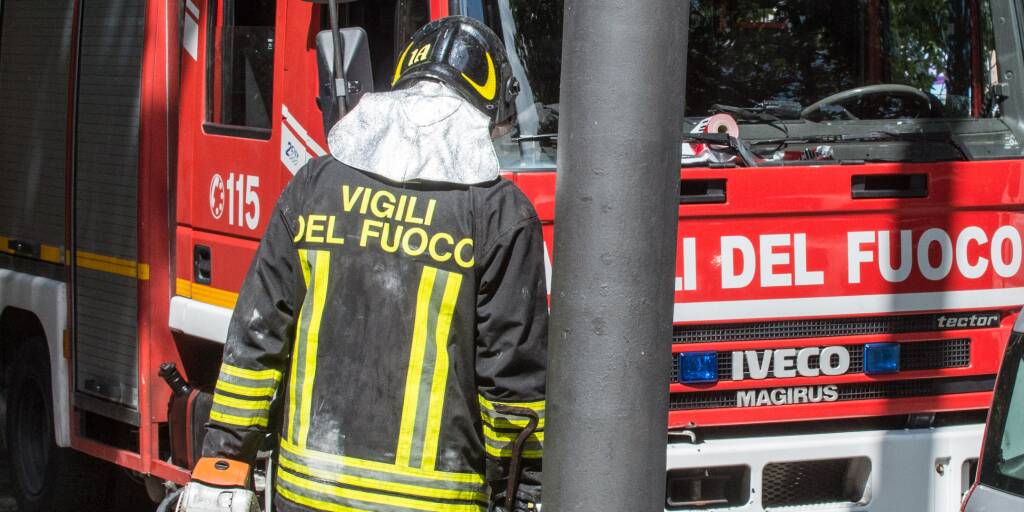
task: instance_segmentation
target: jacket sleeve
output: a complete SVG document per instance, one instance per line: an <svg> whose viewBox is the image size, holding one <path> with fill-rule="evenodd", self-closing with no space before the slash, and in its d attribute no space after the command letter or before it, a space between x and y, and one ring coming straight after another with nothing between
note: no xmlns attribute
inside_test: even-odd
<svg viewBox="0 0 1024 512"><path fill-rule="evenodd" d="M252 464L269 428L271 417L271 405L279 390L289 357L294 335L297 310L305 293L305 285L290 225L286 196L290 188L282 196L270 217L267 228L241 289L231 320L203 447L203 457L222 457Z"/></svg>
<svg viewBox="0 0 1024 512"><path fill-rule="evenodd" d="M522 448L522 472L517 499L536 502L540 500L544 430L548 312L542 233L538 219L533 216L498 236L482 253L477 302L478 334L476 352L476 367L483 436L487 458L487 479L493 494L492 499L503 503L513 443L530 421L525 417L500 412L507 406L529 409L538 416L537 429Z"/></svg>

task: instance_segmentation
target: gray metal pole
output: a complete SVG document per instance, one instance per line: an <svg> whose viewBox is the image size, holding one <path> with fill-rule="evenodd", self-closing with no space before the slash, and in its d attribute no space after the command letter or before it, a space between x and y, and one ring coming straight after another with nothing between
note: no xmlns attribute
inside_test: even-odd
<svg viewBox="0 0 1024 512"><path fill-rule="evenodd" d="M651 512L664 510L668 389L679 184L680 145L689 0L565 0L553 286L544 471L544 508L549 512Z"/></svg>

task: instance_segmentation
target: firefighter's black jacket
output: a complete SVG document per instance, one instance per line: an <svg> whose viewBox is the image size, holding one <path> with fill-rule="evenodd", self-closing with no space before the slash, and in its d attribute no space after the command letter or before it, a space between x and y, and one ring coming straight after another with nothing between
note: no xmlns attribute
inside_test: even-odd
<svg viewBox="0 0 1024 512"><path fill-rule="evenodd" d="M538 411L542 428L525 444L526 469L521 490L539 494L544 416L547 307L541 228L532 205L512 183L503 180L472 186L391 183L326 157L312 161L297 174L280 197L239 296L230 327L203 454L251 462L270 428L279 435L275 482L279 510L411 510L480 511L504 485L512 442L527 422L523 419L497 413L496 406L505 403ZM270 411L280 403L280 421Z"/></svg>

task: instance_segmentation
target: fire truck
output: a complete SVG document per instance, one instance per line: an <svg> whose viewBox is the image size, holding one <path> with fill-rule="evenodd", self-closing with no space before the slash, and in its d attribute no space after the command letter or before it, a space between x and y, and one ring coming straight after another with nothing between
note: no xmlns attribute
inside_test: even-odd
<svg viewBox="0 0 1024 512"><path fill-rule="evenodd" d="M670 358L665 510L951 511L974 481L983 426L1005 340L1024 299L1022 238L1024 193L1024 4L1014 0L691 0L683 133L704 134L681 146L674 330L660 357ZM388 90L405 42L426 21L456 13L481 19L502 36L521 87L514 124L493 142L505 173L532 200L544 226L549 261L554 222L563 6L561 0L343 0L337 5L342 44L332 45L328 2L296 0L5 0L0 5L0 338L10 466L22 511L80 509L102 502L108 479L117 466L144 481L155 499L169 486L185 483L197 453L236 295L279 192L306 161L329 154L324 129L363 94ZM270 462L257 469L256 489L273 492ZM657 80L657 76L622 76L622 81Z"/></svg>

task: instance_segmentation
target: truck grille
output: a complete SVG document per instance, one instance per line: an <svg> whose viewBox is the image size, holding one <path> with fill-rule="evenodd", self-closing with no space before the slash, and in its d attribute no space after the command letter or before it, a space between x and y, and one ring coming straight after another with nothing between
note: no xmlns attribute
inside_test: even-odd
<svg viewBox="0 0 1024 512"><path fill-rule="evenodd" d="M859 457L855 458L775 463L767 464L763 470L762 484L763 488L762 503L763 507L788 507L862 502L868 478L870 474L870 459Z"/></svg>
<svg viewBox="0 0 1024 512"><path fill-rule="evenodd" d="M850 401L876 399L890 399L991 391L994 384L994 376L971 376L973 377L937 379L839 384L831 385L836 388L838 397L836 401ZM684 410L730 408L739 407L738 394L747 390L716 391L673 393L670 402L670 410ZM798 389L793 387L764 388L770 392L777 389L787 390ZM822 385L801 387L820 387ZM757 393L760 389L752 391Z"/></svg>
<svg viewBox="0 0 1024 512"><path fill-rule="evenodd" d="M703 325L674 325L673 343L704 343L734 341L749 341L861 335L897 334L943 330L953 330L977 328L978 326L967 325L956 327L949 327L943 320L953 317L973 317L1002 318L997 310L963 314L950 314L946 313L846 318L793 320ZM980 326L994 326L991 324L983 324Z"/></svg>
<svg viewBox="0 0 1024 512"><path fill-rule="evenodd" d="M900 371L923 370L930 370L967 367L970 363L971 343L968 338L904 343L900 345ZM863 345L843 345L850 353L850 367L847 373L863 373ZM720 352L718 360L718 375L721 380L732 380L732 372L733 362L729 352ZM673 357L672 382L678 381L679 364L678 357ZM813 356L810 361L812 367L818 367L818 356ZM763 358L764 350L758 350L759 358ZM749 378L749 371L745 367L744 376Z"/></svg>

